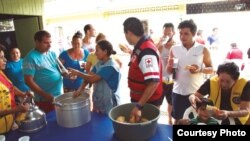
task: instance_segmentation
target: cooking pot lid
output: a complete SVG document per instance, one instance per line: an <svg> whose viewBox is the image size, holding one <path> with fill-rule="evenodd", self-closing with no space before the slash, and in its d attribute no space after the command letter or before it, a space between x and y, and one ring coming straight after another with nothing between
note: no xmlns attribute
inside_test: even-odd
<svg viewBox="0 0 250 141"><path fill-rule="evenodd" d="M59 101L61 104L69 104L82 102L87 98L83 96L79 96L74 98L72 97L68 97Z"/></svg>
<svg viewBox="0 0 250 141"><path fill-rule="evenodd" d="M75 104L83 102L86 102L89 98L89 96L85 91L83 92L78 96L77 97L73 97L73 92L63 93L65 94L60 95L55 98L55 102L58 103L65 105Z"/></svg>

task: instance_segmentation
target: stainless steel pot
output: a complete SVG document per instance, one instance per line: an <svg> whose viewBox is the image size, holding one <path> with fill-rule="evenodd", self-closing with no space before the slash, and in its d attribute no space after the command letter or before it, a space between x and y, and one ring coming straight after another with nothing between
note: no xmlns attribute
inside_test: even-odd
<svg viewBox="0 0 250 141"><path fill-rule="evenodd" d="M30 133L36 132L41 130L41 129L47 125L46 117L44 112L39 109L38 107L33 104L30 104L30 108L28 112L26 113L22 113L20 114L25 114L24 119L23 119L19 121L17 121L17 123L19 127L18 129L23 132Z"/></svg>
<svg viewBox="0 0 250 141"><path fill-rule="evenodd" d="M62 126L63 127L71 128L80 126L90 121L91 117L90 110L89 97L86 91L84 91L81 95L75 98L71 97L73 96L73 93L72 92L66 93L56 97L55 100L54 105L55 103L56 117L58 125Z"/></svg>

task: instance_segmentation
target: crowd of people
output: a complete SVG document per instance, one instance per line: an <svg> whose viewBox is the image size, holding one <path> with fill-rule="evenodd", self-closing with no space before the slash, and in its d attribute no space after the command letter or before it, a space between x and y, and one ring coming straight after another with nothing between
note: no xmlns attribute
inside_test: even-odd
<svg viewBox="0 0 250 141"><path fill-rule="evenodd" d="M180 43L177 43L174 39L175 32L173 23L165 23L163 26L163 34L158 43L156 45L151 38L145 34L143 26L139 18L134 17L129 17L123 22L124 35L129 44L133 46L133 50L124 45L121 49L125 52L131 54L130 58L128 74L128 88L130 91L131 102L136 102L135 106L131 111L130 117L139 122L142 115L141 111L146 103L150 103L160 108L166 96L168 106L169 124L196 124L200 123L207 124L233 124L228 120L233 118L234 124L240 125L249 124L250 102L250 84L249 80L240 76L240 70L243 69L243 65L239 65L232 61L228 61L219 65L215 75L209 49L204 45L204 41L201 41L202 31L197 31L197 26L193 20L185 20L179 23L178 27ZM64 51L58 57L51 49L51 36L49 32L44 30L37 31L34 36L35 47L24 58L20 58L20 49L15 47L10 50L10 60L6 60L4 55L4 46L0 45L0 134L10 131L15 120L15 115L20 112L27 112L30 106L18 101L18 97L33 97L37 106L46 113L51 112L54 108L53 102L55 97L67 92L73 92L75 98L87 88L91 90L90 94L90 99L93 103L91 108L93 112L97 112L103 114L108 114L113 107L120 104L120 85L126 82L121 82L121 75L120 70L122 66L122 61L115 55L116 53L110 41L106 39L105 35L101 33L97 36L95 43L91 42L91 38L95 37L96 31L92 25L88 24L84 27L85 37L79 31L74 34L71 42L72 48ZM242 59L235 43L231 43L232 49L227 55L227 59ZM187 119L183 119L185 111L191 107L195 107L198 116ZM209 39L212 48L217 48L218 39L216 35L216 29L214 29L214 33ZM208 104L217 107L217 111L209 115ZM66 73L62 71L62 67L58 64L58 60L67 69ZM212 77L205 79L203 74L211 74ZM196 39L199 34L199 40Z"/></svg>

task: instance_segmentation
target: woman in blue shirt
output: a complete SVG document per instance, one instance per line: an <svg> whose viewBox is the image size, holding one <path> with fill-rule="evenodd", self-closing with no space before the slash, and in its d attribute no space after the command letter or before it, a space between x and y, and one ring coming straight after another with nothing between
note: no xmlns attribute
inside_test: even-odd
<svg viewBox="0 0 250 141"><path fill-rule="evenodd" d="M81 91L83 91L88 83L94 83L93 96L93 111L99 112L104 114L108 114L109 111L115 106L119 103L119 97L118 90L119 84L121 77L120 71L119 69L112 58L110 58L111 53L112 54L116 54L116 53L113 49L111 43L106 40L102 40L97 43L96 47L96 51L95 53L99 61L97 63L89 74L85 74L77 70L73 69L70 68L70 74L72 75L76 75L83 78L85 80L81 87L74 93L75 96L79 95Z"/></svg>
<svg viewBox="0 0 250 141"><path fill-rule="evenodd" d="M65 67L66 68L73 68L82 72L84 72L84 68L82 68L80 63L83 61L86 62L87 57L89 54L89 53L86 49L82 49L82 35L79 31L75 33L72 39L72 48L65 51L60 54L59 58L62 63ZM77 90L83 82L83 79L79 77L75 78L75 77L68 78L70 77L65 77L64 76L63 81L64 92L69 92Z"/></svg>

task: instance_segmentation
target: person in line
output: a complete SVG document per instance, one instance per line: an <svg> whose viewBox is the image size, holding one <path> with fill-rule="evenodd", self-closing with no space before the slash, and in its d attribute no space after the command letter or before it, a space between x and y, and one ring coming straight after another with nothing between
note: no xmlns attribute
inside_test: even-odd
<svg viewBox="0 0 250 141"><path fill-rule="evenodd" d="M90 53L94 52L95 48L95 44L92 40L92 38L96 36L96 31L94 27L92 27L94 26L90 24L86 24L84 27L84 31L85 35L83 39L82 40L83 43L82 46L83 49L87 49Z"/></svg>
<svg viewBox="0 0 250 141"><path fill-rule="evenodd" d="M74 94L74 96L78 96L85 88L89 83L93 83L94 87L93 88L93 111L104 114L108 114L111 109L113 107L118 105L120 98L118 91L118 87L120 82L121 76L119 69L112 58L110 58L111 54L116 54L111 43L106 40L102 40L97 43L97 44L95 53L98 59L99 60L90 73L86 74L74 69L70 68L70 74L73 75L78 75L76 76L81 77L85 80L84 82L81 86Z"/></svg>
<svg viewBox="0 0 250 141"><path fill-rule="evenodd" d="M86 67L86 72L89 73L94 65L98 62L97 56L96 55L94 50L93 52L91 52L87 58L86 66L85 69ZM106 38L106 37L103 33L99 33L96 37L95 43L97 44L98 41L105 40Z"/></svg>
<svg viewBox="0 0 250 141"><path fill-rule="evenodd" d="M24 92L26 92L30 90L30 88L25 84L23 72L22 68L23 60L24 59L20 58L21 56L21 54L19 48L15 47L10 50L10 60L7 61L6 67L4 71L4 72L6 75L11 81L14 85L15 86L20 90Z"/></svg>
<svg viewBox="0 0 250 141"><path fill-rule="evenodd" d="M250 72L249 74L250 70L250 47L246 53L247 57L245 61L244 62L244 68L241 72L241 76L245 78L250 80Z"/></svg>
<svg viewBox="0 0 250 141"><path fill-rule="evenodd" d="M145 103L149 103L154 105L158 107L162 104L162 69L161 71L162 64L159 51L153 42L150 38L146 36L141 22L138 18L134 17L130 17L125 20L123 24L125 37L129 44L135 46L132 52L130 61L129 65L128 80L128 84L130 91L131 102L136 102L136 106L132 109L131 114L131 118L134 118L137 123L141 117L141 111Z"/></svg>
<svg viewBox="0 0 250 141"><path fill-rule="evenodd" d="M178 121L177 125L219 125L218 119L217 121L216 119L212 117L216 111L214 111L211 109L209 109L209 106L213 107L213 102L210 100L206 98L202 98L200 99L201 101L196 103L196 107L197 117L190 119L182 119Z"/></svg>
<svg viewBox="0 0 250 141"><path fill-rule="evenodd" d="M207 41L210 49L218 50L218 47L220 43L219 38L219 33L218 35L219 31L219 28L215 27L212 29L212 33L209 37L208 35Z"/></svg>
<svg viewBox="0 0 250 141"><path fill-rule="evenodd" d="M86 66L86 71L87 73L90 72L91 68L98 62L97 55L96 57L95 51L91 53L90 53L87 59ZM99 33L96 37L95 43L97 44L98 42L102 40L106 40L106 37L103 33ZM112 57L116 62L120 69L122 67L122 63L120 59L119 59L117 55L111 55L111 59Z"/></svg>
<svg viewBox="0 0 250 141"><path fill-rule="evenodd" d="M201 86L196 93L189 96L189 98L190 102L194 107L197 102L200 102L200 99L208 94L208 98L212 100L214 105L221 111L215 113L214 117L217 119L222 120L221 124L233 124L229 122L231 117L236 125L244 125L248 119L249 118L250 110L250 81L244 78L241 78L240 75L239 67L234 63L233 62L229 62L229 63L220 64L217 70L217 75L205 81Z"/></svg>
<svg viewBox="0 0 250 141"><path fill-rule="evenodd" d="M162 86L163 88L163 95L162 99L164 99L164 97L166 97L168 106L167 110L168 114L168 123L171 124L173 123L171 114L172 112L172 95L173 83L172 75L168 74L166 69L167 63L169 57L169 53L172 46L175 45L175 41L174 41L173 37L175 33L174 29L174 25L171 23L165 23L163 27L163 35L158 44L157 43L157 48L158 48L161 54L161 58L163 63L162 71L163 75L162 81L163 80Z"/></svg>
<svg viewBox="0 0 250 141"><path fill-rule="evenodd" d="M14 97L16 96L24 98L26 95L24 92L22 92L12 84L12 83L3 72L4 68L5 70L7 60L6 59L4 56L4 51L5 47L4 46L0 44L0 134L4 134L10 131L13 127L15 120L15 115L19 113L23 113L28 111L29 109L29 104L27 104L21 103L17 105ZM31 96L29 95L27 93L27 96Z"/></svg>
<svg viewBox="0 0 250 141"><path fill-rule="evenodd" d="M197 43L201 43L199 44L205 45L206 43L205 39L203 37L203 30L198 30L196 35L196 39L195 39Z"/></svg>
<svg viewBox="0 0 250 141"><path fill-rule="evenodd" d="M59 56L59 60L61 61L65 68L73 68L78 70L82 72L84 72L85 69L82 63L87 61L87 58L89 54L88 50L86 49L81 48L82 44L82 33L78 31L79 32L76 32L72 38L72 43L71 41L72 47L72 48L62 52ZM65 93L67 92L71 92L77 90L83 82L84 81L82 78L73 76L70 78L66 76L63 79L63 88Z"/></svg>
<svg viewBox="0 0 250 141"><path fill-rule="evenodd" d="M55 53L51 51L50 52L51 44L51 37L50 33L44 30L37 31L34 36L35 48L30 51L25 57L23 63L23 71L26 84L31 88L35 95L34 99L36 104L42 110L47 113L53 110L54 110L54 105L50 102L53 102L55 97L60 95L63 94L63 82L60 70L59 69L57 61L57 57Z"/></svg>
<svg viewBox="0 0 250 141"><path fill-rule="evenodd" d="M188 98L190 94L195 93L204 80L203 73L208 74L213 73L212 63L208 49L205 46L200 44L195 41L195 36L197 29L197 27L193 20L184 20L179 24L178 28L180 33L180 37L181 43L176 45L171 48L168 61L167 68L168 73L173 74L174 82L172 98L172 102L173 106L172 114L173 118L177 121L180 119L182 119L185 111L190 105Z"/></svg>
<svg viewBox="0 0 250 141"><path fill-rule="evenodd" d="M235 62L239 67L241 71L242 69L243 71L244 67L243 52L239 49L236 43L231 43L230 46L231 47L229 52L228 50L228 52L226 58L226 62Z"/></svg>

